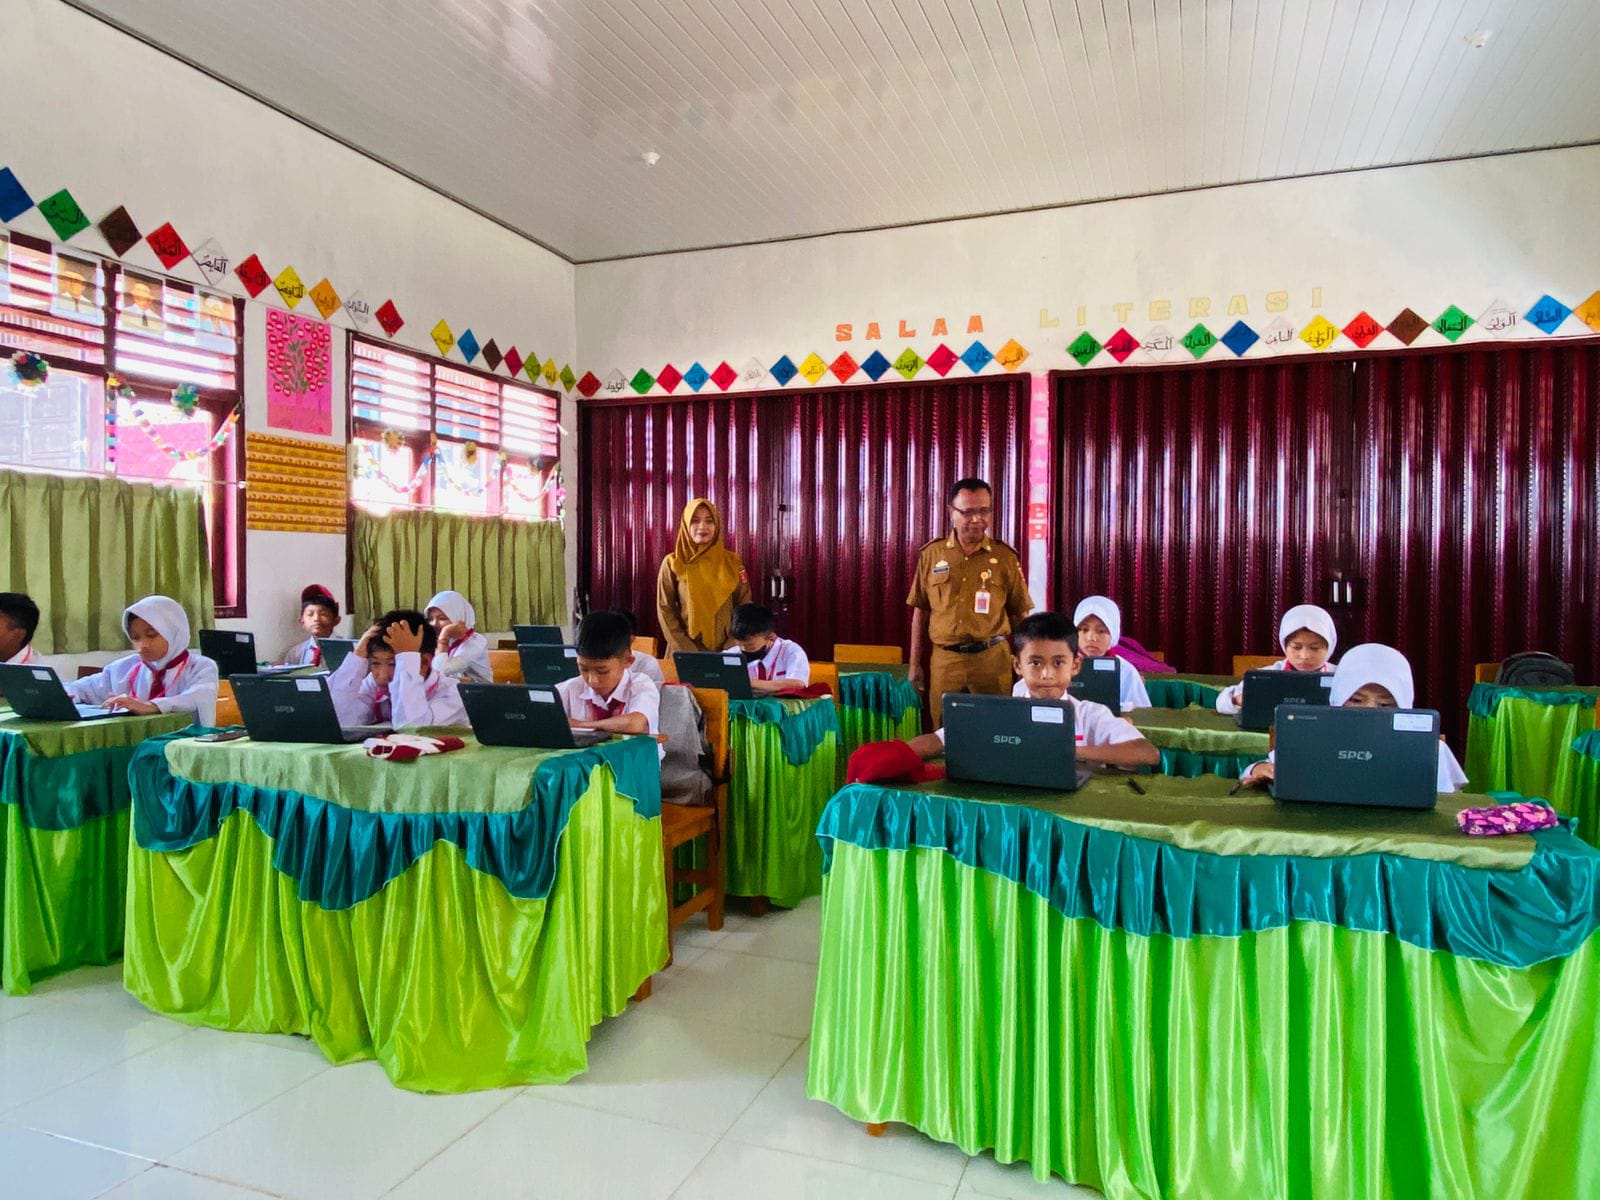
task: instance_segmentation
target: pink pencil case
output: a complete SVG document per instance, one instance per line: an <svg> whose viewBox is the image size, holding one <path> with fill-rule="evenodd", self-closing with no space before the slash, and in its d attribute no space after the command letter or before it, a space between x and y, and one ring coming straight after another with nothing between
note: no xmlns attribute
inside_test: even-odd
<svg viewBox="0 0 1600 1200"><path fill-rule="evenodd" d="M1507 804L1463 809L1457 814L1458 826L1469 836L1496 836L1530 832L1557 826L1559 819L1554 810L1543 804L1527 801L1520 801Z"/></svg>

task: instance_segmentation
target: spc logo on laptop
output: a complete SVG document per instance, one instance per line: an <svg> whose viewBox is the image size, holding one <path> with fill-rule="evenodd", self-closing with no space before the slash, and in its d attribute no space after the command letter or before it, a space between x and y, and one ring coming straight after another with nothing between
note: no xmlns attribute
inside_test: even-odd
<svg viewBox="0 0 1600 1200"><path fill-rule="evenodd" d="M1370 761L1374 757L1372 751L1362 750L1339 750L1337 754L1338 759L1342 761Z"/></svg>

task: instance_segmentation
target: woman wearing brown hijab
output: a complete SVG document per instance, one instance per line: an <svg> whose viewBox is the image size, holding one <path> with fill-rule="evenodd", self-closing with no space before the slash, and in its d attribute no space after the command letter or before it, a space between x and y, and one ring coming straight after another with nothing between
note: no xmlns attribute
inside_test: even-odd
<svg viewBox="0 0 1600 1200"><path fill-rule="evenodd" d="M729 646L733 609L753 599L745 569L738 555L724 547L720 520L714 506L705 498L694 498L684 507L673 553L663 560L658 576L657 613L669 652L719 651Z"/></svg>

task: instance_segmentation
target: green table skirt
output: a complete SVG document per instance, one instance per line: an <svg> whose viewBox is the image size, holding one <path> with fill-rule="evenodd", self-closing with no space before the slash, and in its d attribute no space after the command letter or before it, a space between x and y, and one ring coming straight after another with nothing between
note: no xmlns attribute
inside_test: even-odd
<svg viewBox="0 0 1600 1200"><path fill-rule="evenodd" d="M1515 689L1496 689L1481 684L1474 687L1475 700L1469 713L1465 768L1472 791L1513 791L1546 799L1561 813L1572 813L1573 770L1577 764L1569 751L1575 740L1595 727L1595 706L1587 696L1575 692L1562 695L1563 703L1551 704L1536 698L1514 694ZM1570 696L1583 702L1566 702ZM1594 837L1592 829L1584 835Z"/></svg>
<svg viewBox="0 0 1600 1200"><path fill-rule="evenodd" d="M1212 774L1237 779L1249 765L1265 759L1270 748L1268 735L1263 732L1241 730L1232 717L1198 705L1181 709L1158 707L1135 709L1125 715L1161 753L1161 774L1189 778Z"/></svg>
<svg viewBox="0 0 1600 1200"><path fill-rule="evenodd" d="M1591 845L1600 845L1600 731L1591 730L1575 740L1568 751L1567 778L1570 786L1565 809L1576 825L1575 833Z"/></svg>
<svg viewBox="0 0 1600 1200"><path fill-rule="evenodd" d="M1141 675L1153 707L1181 709L1196 705L1214 709L1217 698L1222 689L1236 682L1235 677L1187 674L1148 673Z"/></svg>
<svg viewBox="0 0 1600 1200"><path fill-rule="evenodd" d="M863 745L890 740L909 740L921 734L922 699L920 695L904 676L896 672L860 670L840 675L837 699L841 764L847 763L850 756Z"/></svg>
<svg viewBox="0 0 1600 1200"><path fill-rule="evenodd" d="M1600 1194L1600 1089L1590 1083L1600 1069L1600 943L1591 935L1566 956L1516 968L1408 944L1388 934L1306 921L1229 936L1153 936L1066 915L1028 887L932 848L878 849L837 842L825 886L808 1092L859 1121L901 1121L972 1154L982 1150L1102 1191L1111 1200L1198 1197L1347 1200L1474 1197L1525 1200Z"/></svg>
<svg viewBox="0 0 1600 1200"><path fill-rule="evenodd" d="M218 810L196 839L180 849L152 849L134 841L129 866L125 985L147 1007L186 1022L230 1030L306 1034L334 1064L376 1058L394 1083L413 1090L443 1092L564 1081L587 1068L586 1044L593 1025L615 1013L667 957L661 830L657 811L620 792L611 763L595 758L579 793L556 804L564 817L548 873L487 858L483 823L412 846L403 868L369 887L328 880L343 873L344 846L332 843L290 844L266 832L276 810L260 795ZM375 825L375 842L406 836L405 826ZM350 830L325 822L336 806L324 805L319 829ZM408 765L373 764L380 770L408 771Z"/></svg>
<svg viewBox="0 0 1600 1200"><path fill-rule="evenodd" d="M836 727L823 731L804 762L794 762L786 752L779 723L761 723L736 716L730 722L730 779L725 871L727 894L745 896L764 896L782 907L792 907L821 890L822 854L814 833L822 812L837 785L838 735Z"/></svg>

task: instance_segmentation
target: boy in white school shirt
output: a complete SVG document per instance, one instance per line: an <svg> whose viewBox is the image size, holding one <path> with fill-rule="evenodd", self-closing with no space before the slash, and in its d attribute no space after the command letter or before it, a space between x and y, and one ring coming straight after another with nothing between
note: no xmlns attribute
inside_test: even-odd
<svg viewBox="0 0 1600 1200"><path fill-rule="evenodd" d="M331 637L340 617L339 605L330 590L320 584L311 584L302 590L299 622L309 637L285 650L280 662L288 665L322 666L322 653L319 639Z"/></svg>
<svg viewBox="0 0 1600 1200"><path fill-rule="evenodd" d="M573 728L589 728L621 736L654 735L659 731L660 690L650 679L633 670L632 627L626 615L613 611L596 611L585 617L578 628L576 640L579 677L560 682L555 689ZM658 745L658 758L664 755L664 748Z"/></svg>
<svg viewBox="0 0 1600 1200"><path fill-rule="evenodd" d="M215 724L219 671L214 661L189 648L190 627L186 612L176 600L158 595L141 599L124 610L122 625L135 651L111 662L97 674L65 683L65 689L75 702L98 705L144 715L160 712L187 712L201 725Z"/></svg>
<svg viewBox="0 0 1600 1200"><path fill-rule="evenodd" d="M0 662L9 665L29 665L42 662L43 658L31 644L40 619L40 610L32 598L23 593L0 592Z"/></svg>
<svg viewBox="0 0 1600 1200"><path fill-rule="evenodd" d="M392 724L396 729L443 726L467 726L469 721L455 680L434 668L437 633L420 611L396 609L379 617L329 679L329 687L341 725Z"/></svg>
<svg viewBox="0 0 1600 1200"><path fill-rule="evenodd" d="M809 658L797 643L777 636L775 614L763 605L751 603L737 606L732 613L731 635L745 660L750 675L752 691L758 694L770 694L811 683Z"/></svg>
<svg viewBox="0 0 1600 1200"><path fill-rule="evenodd" d="M1046 611L1033 614L1020 622L1014 632L1014 667L1021 677L1012 691L1012 696L1065 702L1072 706L1076 733L1077 761L1126 768L1160 765L1160 752L1128 721L1099 703L1070 697L1068 688L1081 663L1076 630L1062 615ZM915 738L909 743L923 759L938 757L944 750L944 729Z"/></svg>

